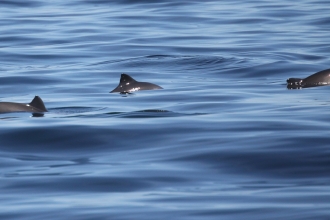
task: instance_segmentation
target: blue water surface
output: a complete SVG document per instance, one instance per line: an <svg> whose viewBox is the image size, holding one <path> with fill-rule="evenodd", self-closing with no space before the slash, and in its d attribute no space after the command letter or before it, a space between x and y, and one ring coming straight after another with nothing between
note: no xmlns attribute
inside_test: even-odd
<svg viewBox="0 0 330 220"><path fill-rule="evenodd" d="M317 0L289 1L220 1L76 0L68 1L6 0L0 2L0 102L29 103L36 94L41 97L49 111L42 117L35 117L30 113L0 113L0 219L136 219L146 220L169 219L330 219L330 213L330 86L291 90L286 89L286 79L292 77L304 78L316 72L330 67L330 46L329 42L330 24L330 2ZM108 93L118 85L121 73L125 73L140 81L155 83L165 89L136 92L132 94Z"/></svg>

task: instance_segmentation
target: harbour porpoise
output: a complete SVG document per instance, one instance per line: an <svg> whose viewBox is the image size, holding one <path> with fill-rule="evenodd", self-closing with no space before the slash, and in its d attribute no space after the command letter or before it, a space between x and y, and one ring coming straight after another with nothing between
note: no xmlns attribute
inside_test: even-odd
<svg viewBox="0 0 330 220"><path fill-rule="evenodd" d="M29 103L28 104L22 103L4 102L0 102L0 113L19 112L23 112L40 113L47 112L47 110L42 100L39 96L35 96L33 100Z"/></svg>
<svg viewBox="0 0 330 220"><path fill-rule="evenodd" d="M330 69L325 69L327 70L323 70L311 75L304 79L298 78L291 78L287 79L287 88L290 89L304 88L320 86L330 85Z"/></svg>
<svg viewBox="0 0 330 220"><path fill-rule="evenodd" d="M139 82L135 80L130 76L126 74L121 74L120 82L118 86L113 90L109 93L121 92L119 93L130 93L135 91L144 90L150 90L163 89L163 88L155 84L150 83L146 82Z"/></svg>

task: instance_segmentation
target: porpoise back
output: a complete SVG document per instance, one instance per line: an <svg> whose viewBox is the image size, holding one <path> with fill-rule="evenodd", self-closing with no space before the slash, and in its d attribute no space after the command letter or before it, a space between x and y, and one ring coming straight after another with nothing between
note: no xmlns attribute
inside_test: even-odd
<svg viewBox="0 0 330 220"><path fill-rule="evenodd" d="M114 92L125 93L131 93L135 91L144 90L150 90L163 89L163 88L155 84L150 83L146 82L139 82L134 79L130 76L126 74L121 74L120 82L119 85L113 90L109 92L112 93L116 93Z"/></svg>
<svg viewBox="0 0 330 220"><path fill-rule="evenodd" d="M330 85L330 69L326 69L313 74L309 76L304 79L298 78L289 78L287 81L287 87L290 89L300 88L304 88L320 86Z"/></svg>
<svg viewBox="0 0 330 220"><path fill-rule="evenodd" d="M29 103L28 104L22 103L4 102L0 102L0 113L17 112L25 112L38 113L47 112L47 110L42 100L39 96L35 96L33 100Z"/></svg>

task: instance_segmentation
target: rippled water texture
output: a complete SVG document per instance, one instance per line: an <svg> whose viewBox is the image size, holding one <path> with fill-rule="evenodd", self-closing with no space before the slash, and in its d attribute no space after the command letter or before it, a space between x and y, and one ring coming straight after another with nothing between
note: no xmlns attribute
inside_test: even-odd
<svg viewBox="0 0 330 220"><path fill-rule="evenodd" d="M287 90L286 83L287 78L303 78L329 67L330 2L326 1L170 1L135 1L77 0L71 1L9 0L0 2L0 102L29 103L36 94L41 97L49 111L42 117L32 117L31 113L0 113L0 189L1 219L171 219L330 219L330 199L330 114L329 95L330 87L326 86L293 90ZM142 91L131 94L108 93L118 85L121 73L129 74L138 81L154 83L165 89Z"/></svg>

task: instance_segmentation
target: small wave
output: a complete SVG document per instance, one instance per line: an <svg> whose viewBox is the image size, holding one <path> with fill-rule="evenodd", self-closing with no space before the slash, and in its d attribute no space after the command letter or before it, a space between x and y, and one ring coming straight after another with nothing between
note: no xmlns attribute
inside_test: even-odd
<svg viewBox="0 0 330 220"><path fill-rule="evenodd" d="M87 66L100 66L103 68L108 68L108 66L114 66L119 69L129 69L138 67L148 69L155 70L159 71L161 69L167 71L198 71L203 70L203 72L214 71L218 70L227 69L237 68L240 66L245 66L248 61L246 58L243 59L235 57L209 56L204 56L200 55L192 56L170 55L150 55L146 56L125 59L104 61L96 63L90 64Z"/></svg>

